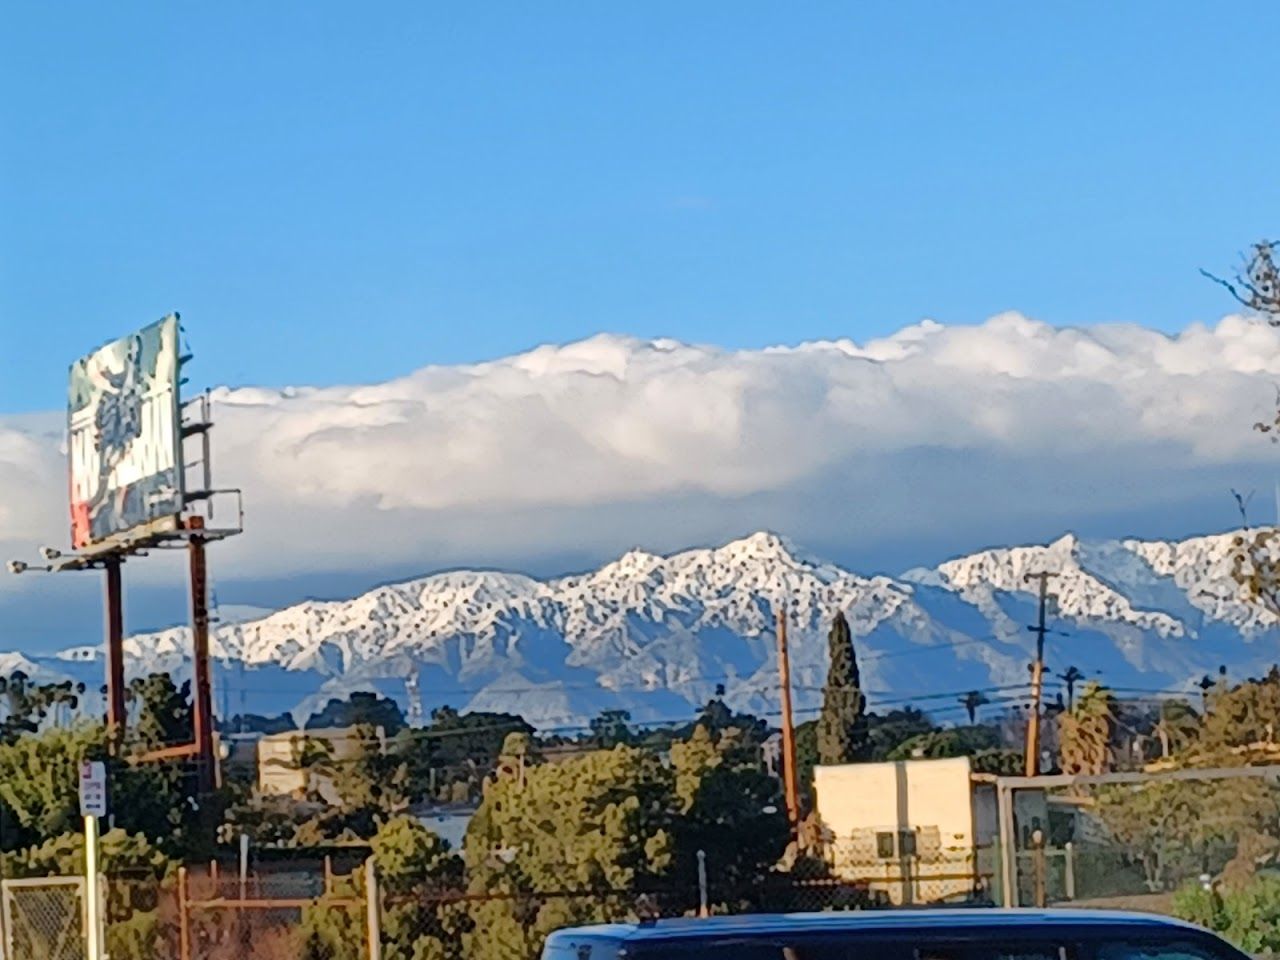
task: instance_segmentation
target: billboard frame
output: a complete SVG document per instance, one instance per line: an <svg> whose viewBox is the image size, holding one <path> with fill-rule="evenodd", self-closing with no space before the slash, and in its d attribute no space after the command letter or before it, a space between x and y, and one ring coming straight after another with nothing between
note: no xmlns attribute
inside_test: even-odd
<svg viewBox="0 0 1280 960"><path fill-rule="evenodd" d="M186 494L180 373L183 360L180 347L181 329L179 316L175 313L104 345L73 362L68 373L68 488L70 504L72 549L91 552L110 551L118 544L178 530L187 501Z"/></svg>
<svg viewBox="0 0 1280 960"><path fill-rule="evenodd" d="M240 489L212 487L210 432L212 428L210 395L207 391L188 404L181 400L182 367L192 357L179 351L180 316L175 312L131 335L109 343L71 365L73 379L77 367L85 367L106 350L129 350L145 332L167 328L172 331L171 399L166 402L172 425L172 510L119 527L66 553L54 547L42 547L43 565L13 559L8 565L11 573L104 570L107 719L109 748L113 756L121 756L126 719L123 644L123 610L122 565L131 557L146 556L150 549L182 549L188 553L193 675L193 741L131 758L137 762L194 757L199 795L211 791L217 780L209 650L209 591L205 552L207 544L243 533L243 507ZM142 428L135 418L142 416L136 390L131 409L108 411L108 416L127 418L108 424L113 431L123 429L127 439L139 439ZM75 497L74 475L73 418L86 404L72 410L73 398L69 393L68 416L69 493ZM214 503L231 498L235 522L213 526ZM201 443L199 460L187 461L183 445L194 437ZM187 483L186 470L199 464L202 473L194 486ZM153 479L155 474L139 475L135 465L135 481ZM101 480L104 476L100 460L95 463ZM102 429L95 410L94 428ZM115 373L128 381L129 371ZM126 365L133 357L126 352ZM72 539L75 544L74 513Z"/></svg>

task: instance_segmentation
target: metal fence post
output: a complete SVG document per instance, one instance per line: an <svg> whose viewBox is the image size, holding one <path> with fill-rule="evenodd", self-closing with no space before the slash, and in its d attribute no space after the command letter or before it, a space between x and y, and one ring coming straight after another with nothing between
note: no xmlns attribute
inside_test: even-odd
<svg viewBox="0 0 1280 960"><path fill-rule="evenodd" d="M1075 888L1074 851L1073 841L1066 841L1064 849L1065 854L1064 865L1064 879L1066 898L1069 900L1074 900L1076 895Z"/></svg>
<svg viewBox="0 0 1280 960"><path fill-rule="evenodd" d="M89 960L102 960L104 947L103 938L104 933L101 888L99 873L99 850L98 819L96 815L88 814L84 816L85 856L85 891L86 955Z"/></svg>
<svg viewBox="0 0 1280 960"><path fill-rule="evenodd" d="M1016 885L1016 831L1012 790L1003 777L997 780L997 792L1001 866L1002 892L1003 906L1016 908L1018 899Z"/></svg>
<svg viewBox="0 0 1280 960"><path fill-rule="evenodd" d="M372 857L365 861L366 903L368 943L368 952L369 960L382 960L380 900L377 876L374 861Z"/></svg>
<svg viewBox="0 0 1280 960"><path fill-rule="evenodd" d="M709 917L709 906L708 885L706 865L706 855L704 850L699 849L697 853L699 897L700 908L698 914L702 917Z"/></svg>
<svg viewBox="0 0 1280 960"><path fill-rule="evenodd" d="M179 940L180 960L190 960L191 954L191 945L188 894L188 876L186 866L180 866L177 875L177 889L179 924Z"/></svg>

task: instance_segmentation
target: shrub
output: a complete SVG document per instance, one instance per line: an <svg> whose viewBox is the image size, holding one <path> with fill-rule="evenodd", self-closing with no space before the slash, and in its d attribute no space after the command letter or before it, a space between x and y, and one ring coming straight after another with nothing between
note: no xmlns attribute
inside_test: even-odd
<svg viewBox="0 0 1280 960"><path fill-rule="evenodd" d="M1178 917L1199 924L1220 934L1246 952L1253 954L1280 952L1280 876L1263 875L1255 877L1247 886L1233 890L1206 890L1198 884L1187 884L1174 895L1173 912Z"/></svg>

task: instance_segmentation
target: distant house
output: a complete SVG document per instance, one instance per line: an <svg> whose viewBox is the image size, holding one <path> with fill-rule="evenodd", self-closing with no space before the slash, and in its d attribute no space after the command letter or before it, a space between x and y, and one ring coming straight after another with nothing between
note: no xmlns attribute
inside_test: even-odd
<svg viewBox="0 0 1280 960"><path fill-rule="evenodd" d="M765 772L779 780L782 780L782 742L781 733L773 732L761 743L761 759Z"/></svg>
<svg viewBox="0 0 1280 960"><path fill-rule="evenodd" d="M309 741L322 747L326 754L326 761L338 763L350 760L359 755L361 734L356 727L343 727L288 731L264 736L257 741L257 770L258 790L265 795L291 795L300 797L308 793L315 793L330 804L340 804L341 798L330 777L324 775L322 763L308 769L304 764L304 754ZM384 742L383 730L378 728L375 735L380 745Z"/></svg>

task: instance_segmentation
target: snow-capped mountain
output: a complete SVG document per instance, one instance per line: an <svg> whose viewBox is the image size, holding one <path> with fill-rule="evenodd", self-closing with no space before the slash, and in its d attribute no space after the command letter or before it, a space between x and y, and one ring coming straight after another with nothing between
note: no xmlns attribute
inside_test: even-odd
<svg viewBox="0 0 1280 960"><path fill-rule="evenodd" d="M781 537L761 532L714 549L696 549L665 557L635 550L592 572L548 580L495 572L451 572L381 587L349 601L306 602L261 617L220 623L212 637L217 702L224 712L292 712L302 719L329 699L367 688L423 707L425 717L435 706L518 712L542 728L581 725L604 709L626 708L637 722L685 719L722 685L729 703L765 716L777 712L775 611L787 610L795 700L802 717L816 708L826 668L825 632L834 611L845 611L873 706L912 702L944 718L958 718L957 696L969 689L985 689L996 704L1025 698L1037 588L1027 575L1049 570L1053 617L1047 660L1054 674L1071 665L1120 689L1191 690L1193 681L1225 664L1240 675L1257 672L1278 658L1276 619L1244 601L1229 576L1232 533L1184 540L1083 542L1069 535L1047 545L992 549L896 577L865 577L804 554ZM176 628L127 640L130 673L188 672L189 633ZM92 647L27 661L33 671L98 682L101 653Z"/></svg>

